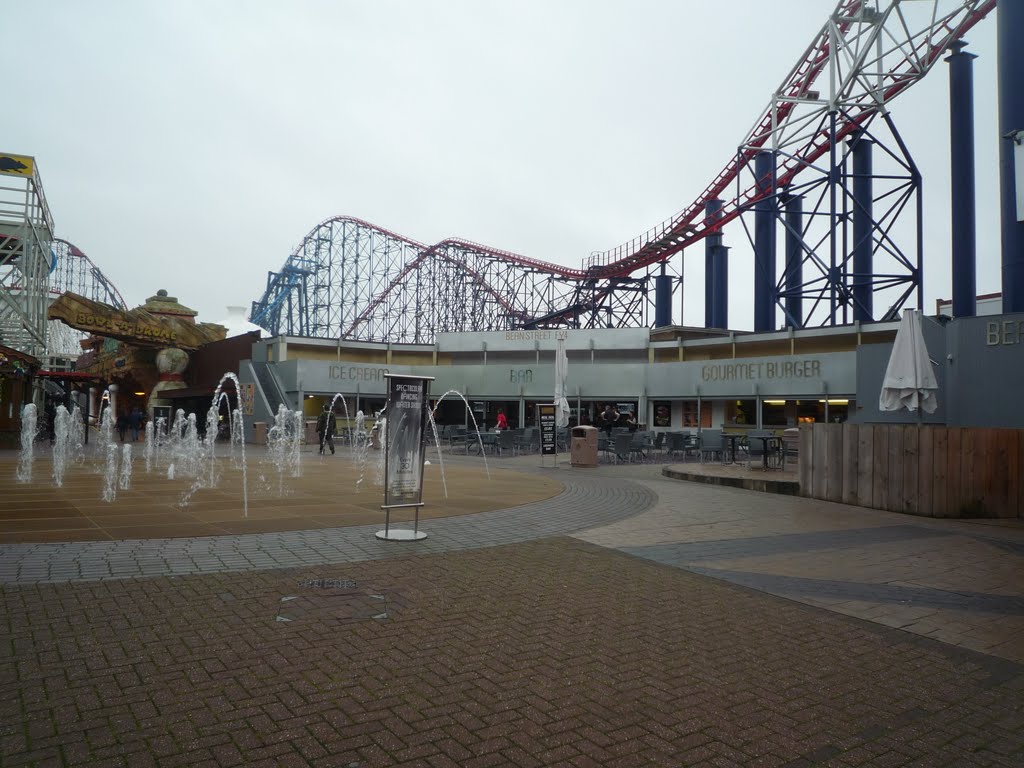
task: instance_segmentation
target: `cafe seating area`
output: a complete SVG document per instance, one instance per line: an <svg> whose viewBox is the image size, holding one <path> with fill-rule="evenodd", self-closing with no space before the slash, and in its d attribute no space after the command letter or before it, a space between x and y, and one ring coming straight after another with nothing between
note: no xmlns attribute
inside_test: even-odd
<svg viewBox="0 0 1024 768"><path fill-rule="evenodd" d="M601 431L598 438L598 463L603 464L686 464L690 463L709 466L733 466L751 471L795 470L799 449L799 429L726 431L719 429L664 431L617 429ZM438 442L448 453L508 457L541 453L541 435L538 427L477 432L462 425L446 425L438 427ZM559 427L556 431L557 453L568 454L570 449L570 429Z"/></svg>

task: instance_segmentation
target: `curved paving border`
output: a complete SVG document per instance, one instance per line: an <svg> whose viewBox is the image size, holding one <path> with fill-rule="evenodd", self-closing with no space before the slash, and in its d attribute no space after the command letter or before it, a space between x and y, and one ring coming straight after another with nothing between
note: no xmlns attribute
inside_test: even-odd
<svg viewBox="0 0 1024 768"><path fill-rule="evenodd" d="M653 506L658 497L652 490L624 479L590 475L559 478L565 486L562 494L546 500L500 510L424 521L422 527L429 537L418 542L385 542L374 537L382 525L225 536L114 541L0 545L0 582L9 584L131 578L135 577L181 575L323 565L419 554L432 554L519 542L563 534L612 523L639 513Z"/></svg>

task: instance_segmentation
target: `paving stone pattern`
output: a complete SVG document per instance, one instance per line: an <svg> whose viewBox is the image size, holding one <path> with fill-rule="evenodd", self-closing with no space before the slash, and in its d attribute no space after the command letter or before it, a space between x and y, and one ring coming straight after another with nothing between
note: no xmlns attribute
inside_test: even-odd
<svg viewBox="0 0 1024 768"><path fill-rule="evenodd" d="M1024 760L1024 667L567 538L555 538L495 547L290 569L3 587L5 639L0 652L0 761L1 765L243 766L575 766L1020 766ZM305 599L306 606L281 622L283 599ZM360 606L369 598L388 603L385 619Z"/></svg>
<svg viewBox="0 0 1024 768"><path fill-rule="evenodd" d="M426 554L521 541L571 532L621 520L651 507L657 499L653 491L636 483L589 474L581 481L564 472L549 471L566 485L563 493L553 499L485 513L424 521L421 529L428 532L428 539L414 543L385 542L375 538L375 532L383 528L383 514L379 525L245 535L44 544L0 544L0 583L47 582L222 572L358 561L403 555L413 551Z"/></svg>

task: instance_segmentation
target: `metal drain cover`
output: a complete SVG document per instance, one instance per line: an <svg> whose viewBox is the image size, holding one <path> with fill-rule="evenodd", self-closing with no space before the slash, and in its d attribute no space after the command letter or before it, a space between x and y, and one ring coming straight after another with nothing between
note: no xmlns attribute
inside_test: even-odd
<svg viewBox="0 0 1024 768"><path fill-rule="evenodd" d="M358 588L355 581L340 579L310 579L299 582L299 586L316 591L309 593L302 593L282 596L279 600L275 622L313 621L325 624L344 624L362 621L382 621L391 618L398 605L393 593L388 594L370 587Z"/></svg>

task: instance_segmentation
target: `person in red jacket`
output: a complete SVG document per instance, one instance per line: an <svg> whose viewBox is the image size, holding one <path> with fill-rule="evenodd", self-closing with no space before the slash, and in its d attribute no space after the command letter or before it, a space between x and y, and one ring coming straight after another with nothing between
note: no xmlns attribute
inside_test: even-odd
<svg viewBox="0 0 1024 768"><path fill-rule="evenodd" d="M497 416L496 429L501 430L505 430L509 429L509 426L506 415L504 413L503 409L498 409Z"/></svg>

